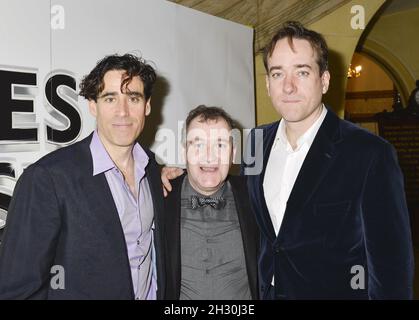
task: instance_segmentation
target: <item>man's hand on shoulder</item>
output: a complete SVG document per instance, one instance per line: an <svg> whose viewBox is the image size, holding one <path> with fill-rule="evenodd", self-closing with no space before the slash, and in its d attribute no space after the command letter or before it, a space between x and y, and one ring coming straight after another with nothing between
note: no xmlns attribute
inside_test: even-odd
<svg viewBox="0 0 419 320"><path fill-rule="evenodd" d="M172 187L170 181L178 177L183 174L184 170L180 168L176 167L170 167L166 166L162 168L161 173L162 186L163 188L164 197L167 197L168 193L172 191Z"/></svg>

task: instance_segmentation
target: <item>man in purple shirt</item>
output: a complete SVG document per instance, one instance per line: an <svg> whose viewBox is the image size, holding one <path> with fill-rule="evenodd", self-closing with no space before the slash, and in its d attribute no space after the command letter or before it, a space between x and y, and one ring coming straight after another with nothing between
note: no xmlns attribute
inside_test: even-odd
<svg viewBox="0 0 419 320"><path fill-rule="evenodd" d="M8 213L8 219L3 241L0 247L0 299L154 299L164 297L165 281L164 276L163 245L160 218L163 202L159 171L152 152L141 147L136 141L144 127L145 119L151 112L150 96L156 77L154 69L143 59L127 54L122 56L113 55L103 58L80 84L80 95L89 100L89 109L97 122L97 129L87 138L70 146L51 153L27 168L18 181Z"/></svg>

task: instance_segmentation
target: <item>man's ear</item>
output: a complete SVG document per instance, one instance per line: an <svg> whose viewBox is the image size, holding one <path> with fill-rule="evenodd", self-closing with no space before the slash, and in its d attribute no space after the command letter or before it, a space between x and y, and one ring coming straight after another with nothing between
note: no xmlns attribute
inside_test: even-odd
<svg viewBox="0 0 419 320"><path fill-rule="evenodd" d="M322 83L322 93L324 94L328 91L330 80L330 74L328 70L324 71L321 77Z"/></svg>
<svg viewBox="0 0 419 320"><path fill-rule="evenodd" d="M89 109L90 114L96 118L97 114L97 104L93 99L88 101Z"/></svg>
<svg viewBox="0 0 419 320"><path fill-rule="evenodd" d="M266 74L265 79L267 91L268 96L270 96L269 80L269 76L267 75Z"/></svg>
<svg viewBox="0 0 419 320"><path fill-rule="evenodd" d="M147 100L145 108L145 115L148 116L151 112L151 97Z"/></svg>

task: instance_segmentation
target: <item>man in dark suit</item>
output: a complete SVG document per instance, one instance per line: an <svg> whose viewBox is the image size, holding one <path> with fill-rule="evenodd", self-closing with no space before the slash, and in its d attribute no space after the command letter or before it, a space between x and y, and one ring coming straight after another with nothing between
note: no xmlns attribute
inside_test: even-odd
<svg viewBox="0 0 419 320"><path fill-rule="evenodd" d="M228 175L235 151L231 132L235 128L234 121L222 108L199 106L190 112L186 120L184 132L184 142L187 172L173 181L173 190L165 200L165 215L163 220L165 225L167 246L167 283L166 298L171 299L203 300L212 299L223 300L242 299L258 299L257 278L257 250L259 239L259 232L247 197L242 197L247 191L244 177Z"/></svg>
<svg viewBox="0 0 419 320"><path fill-rule="evenodd" d="M388 142L350 123L340 119L322 103L322 95L327 92L330 78L327 59L328 51L326 43L321 35L305 28L299 23L289 22L275 35L265 50L266 85L274 107L282 117L281 121L259 127L251 132L243 173L246 174L250 199L261 231L261 245L259 263L261 298L267 299L412 299L413 259L410 227L402 176L394 149Z"/></svg>
<svg viewBox="0 0 419 320"><path fill-rule="evenodd" d="M0 248L0 299L156 299L164 296L165 281L163 243L160 217L163 207L163 200L158 167L151 152L142 148L136 141L143 129L145 118L151 112L150 97L156 77L155 70L142 59L128 54L107 56L82 80L80 94L89 100L89 108L97 123L97 130L83 140L49 154L27 168L19 179L10 205L4 238Z"/></svg>

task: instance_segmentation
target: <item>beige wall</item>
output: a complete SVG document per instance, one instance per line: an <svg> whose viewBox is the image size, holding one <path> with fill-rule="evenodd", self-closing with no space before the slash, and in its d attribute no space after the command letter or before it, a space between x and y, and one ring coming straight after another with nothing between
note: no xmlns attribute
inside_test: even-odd
<svg viewBox="0 0 419 320"><path fill-rule="evenodd" d="M385 0L358 0L349 2L345 5L307 27L322 33L325 37L330 49L330 71L332 76L331 85L328 93L325 97L325 102L329 104L340 116L343 116L344 110L344 98L346 86L346 73L355 49L360 37L364 30L357 29L357 30L352 29L350 21L353 15L351 11L352 6L357 5L362 5L365 10L365 24L367 25L369 21ZM274 121L279 118L272 106L266 93L265 78L265 74L261 55L256 55L255 60L256 102L256 120L258 125Z"/></svg>
<svg viewBox="0 0 419 320"><path fill-rule="evenodd" d="M255 71L256 91L256 121L257 125L268 123L278 120L279 116L273 107L271 103L270 97L267 95L267 91L265 78L266 74L263 63L263 59L261 53L255 57Z"/></svg>

